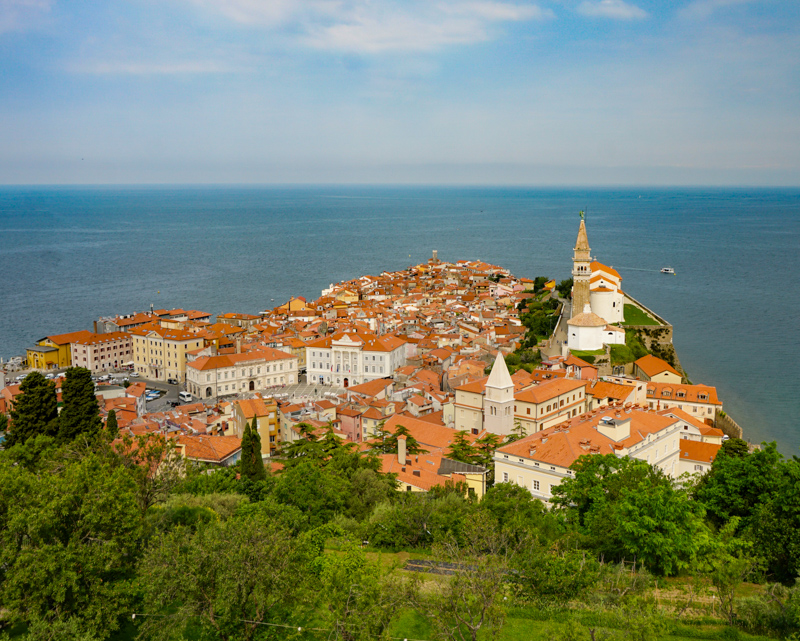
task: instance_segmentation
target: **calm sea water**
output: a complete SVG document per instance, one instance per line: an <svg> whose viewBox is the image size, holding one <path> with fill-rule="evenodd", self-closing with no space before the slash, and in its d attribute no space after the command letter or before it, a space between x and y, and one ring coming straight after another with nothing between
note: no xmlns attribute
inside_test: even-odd
<svg viewBox="0 0 800 641"><path fill-rule="evenodd" d="M794 389L800 361L800 270L796 261L800 242L800 190L563 190L484 188L351 187L0 188L0 356L23 355L26 346L45 335L90 328L98 316L168 307L196 308L211 312L258 312L299 294L313 299L332 282L423 262L435 248L443 260L479 259L509 267L517 276L567 278L581 209L585 210L592 255L620 270L624 289L675 325L675 347L692 380L715 385L728 411L744 428L751 441L776 440L784 454L796 454L800 445L800 394ZM675 267L676 277L658 273L663 266Z"/></svg>

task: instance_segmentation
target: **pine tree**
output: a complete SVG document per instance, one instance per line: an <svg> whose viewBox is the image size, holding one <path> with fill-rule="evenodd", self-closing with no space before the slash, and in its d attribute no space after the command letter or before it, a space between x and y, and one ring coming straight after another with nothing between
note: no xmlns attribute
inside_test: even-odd
<svg viewBox="0 0 800 641"><path fill-rule="evenodd" d="M20 386L21 393L15 400L13 409L10 413L11 425L7 435L7 446L25 442L30 438L40 435L54 436L57 430L58 413L57 406L57 397L54 383L48 380L40 372L31 372L23 381Z"/></svg>
<svg viewBox="0 0 800 641"><path fill-rule="evenodd" d="M474 446L469 442L465 431L457 431L455 436L446 455L449 459L475 465L479 455Z"/></svg>
<svg viewBox="0 0 800 641"><path fill-rule="evenodd" d="M62 386L62 398L64 406L58 418L58 437L63 441L71 441L82 434L91 437L99 433L102 428L102 421L99 415L98 403L94 390L94 382L88 369L80 367L72 367L67 370L65 380Z"/></svg>
<svg viewBox="0 0 800 641"><path fill-rule="evenodd" d="M257 418L254 416L251 432L251 454L252 460L251 465L252 473L251 480L266 480L266 473L263 462L261 440L257 424Z"/></svg>
<svg viewBox="0 0 800 641"><path fill-rule="evenodd" d="M406 439L406 455L415 455L422 454L427 452L411 434L405 426L398 425L393 433L384 427L384 423L382 420L376 428L376 434L374 438L370 443L376 451L384 453L398 453L398 437L403 435Z"/></svg>
<svg viewBox="0 0 800 641"><path fill-rule="evenodd" d="M106 422L106 427L105 427L109 440L114 440L119 434L119 430L115 411L113 409L109 411Z"/></svg>

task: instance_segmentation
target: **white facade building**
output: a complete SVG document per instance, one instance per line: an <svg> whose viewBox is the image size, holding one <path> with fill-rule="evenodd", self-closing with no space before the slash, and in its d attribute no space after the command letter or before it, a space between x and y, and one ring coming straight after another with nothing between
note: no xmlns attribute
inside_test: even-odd
<svg viewBox="0 0 800 641"><path fill-rule="evenodd" d="M406 364L405 341L392 335L378 336L372 334L342 333L310 342L306 347L306 362L308 381L313 384L329 384L347 387L392 375L395 369Z"/></svg>
<svg viewBox="0 0 800 641"><path fill-rule="evenodd" d="M186 365L186 389L192 394L201 398L217 397L251 391L264 391L272 388L296 384L298 380L298 358L291 354L267 347L245 353L200 357Z"/></svg>

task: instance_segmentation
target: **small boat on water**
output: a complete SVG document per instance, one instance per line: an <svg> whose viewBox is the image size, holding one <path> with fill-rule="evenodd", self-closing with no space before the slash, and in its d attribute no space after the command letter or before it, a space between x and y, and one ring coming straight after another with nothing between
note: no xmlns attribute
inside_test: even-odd
<svg viewBox="0 0 800 641"><path fill-rule="evenodd" d="M671 267L665 267L661 269L661 273L674 275L675 273L674 269Z"/></svg>

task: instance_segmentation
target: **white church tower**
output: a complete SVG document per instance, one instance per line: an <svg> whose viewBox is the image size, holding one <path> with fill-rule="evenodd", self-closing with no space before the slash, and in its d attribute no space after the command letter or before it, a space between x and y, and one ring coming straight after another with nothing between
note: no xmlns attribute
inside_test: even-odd
<svg viewBox="0 0 800 641"><path fill-rule="evenodd" d="M499 350L485 387L484 402L484 427L487 431L500 435L506 435L511 434L514 426L514 384L509 373L502 353Z"/></svg>

